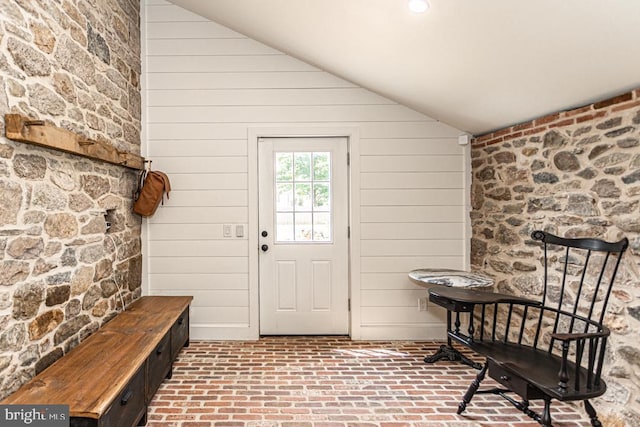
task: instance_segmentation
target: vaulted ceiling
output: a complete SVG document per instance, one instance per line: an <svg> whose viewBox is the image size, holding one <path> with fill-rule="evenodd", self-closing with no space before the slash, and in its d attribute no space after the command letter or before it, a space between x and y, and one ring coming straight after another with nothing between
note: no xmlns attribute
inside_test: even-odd
<svg viewBox="0 0 640 427"><path fill-rule="evenodd" d="M169 0L176 4L272 47L455 127L476 135L557 111L583 105L610 97L640 86L640 0L429 0L431 7L426 13L418 14L408 11L407 0Z"/></svg>

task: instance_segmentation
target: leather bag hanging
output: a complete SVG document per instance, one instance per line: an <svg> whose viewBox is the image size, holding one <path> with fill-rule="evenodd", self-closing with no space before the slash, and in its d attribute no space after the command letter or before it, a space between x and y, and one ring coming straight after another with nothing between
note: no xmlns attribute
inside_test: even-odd
<svg viewBox="0 0 640 427"><path fill-rule="evenodd" d="M133 207L134 212L144 217L148 217L153 215L158 207L164 200L165 192L168 200L171 189L169 178L165 173L159 171L145 170L140 177L138 195Z"/></svg>

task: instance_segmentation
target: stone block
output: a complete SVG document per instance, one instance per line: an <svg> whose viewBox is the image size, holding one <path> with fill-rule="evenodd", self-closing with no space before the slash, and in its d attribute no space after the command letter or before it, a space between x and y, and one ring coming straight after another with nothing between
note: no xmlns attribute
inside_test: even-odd
<svg viewBox="0 0 640 427"><path fill-rule="evenodd" d="M43 183L37 183L34 187L31 199L31 205L35 208L39 208L48 211L60 211L65 209L67 205L67 195L62 191L56 187Z"/></svg>
<svg viewBox="0 0 640 427"><path fill-rule="evenodd" d="M43 53L23 42L13 37L9 37L7 43L7 48L17 66L29 76L49 76L51 73L51 65L47 57Z"/></svg>
<svg viewBox="0 0 640 427"><path fill-rule="evenodd" d="M13 159L13 169L17 176L27 179L34 180L39 180L44 179L47 169L46 159L39 155L35 155L17 154Z"/></svg>
<svg viewBox="0 0 640 427"><path fill-rule="evenodd" d="M554 155L553 161L555 166L561 171L566 172L576 171L581 169L580 162L578 158L574 153L567 151L562 151Z"/></svg>
<svg viewBox="0 0 640 427"><path fill-rule="evenodd" d="M27 262L15 260L8 260L4 261L0 261L0 286L12 286L26 279L29 275L30 271L30 267Z"/></svg>
<svg viewBox="0 0 640 427"><path fill-rule="evenodd" d="M546 133L543 138L543 148L559 148L565 146L569 141L568 137L555 130L553 130Z"/></svg>
<svg viewBox="0 0 640 427"><path fill-rule="evenodd" d="M57 44L54 54L55 59L58 61L62 68L77 77L83 82L89 86L95 84L95 78L96 68L91 56L75 41L68 37L64 36Z"/></svg>
<svg viewBox="0 0 640 427"><path fill-rule="evenodd" d="M101 288L97 285L92 285L84 295L82 303L82 310L88 310L94 307L94 306L101 297L102 296L102 292Z"/></svg>
<svg viewBox="0 0 640 427"><path fill-rule="evenodd" d="M56 116L64 115L66 108L66 104L64 100L52 90L38 83L28 86L28 94L30 105L42 114Z"/></svg>
<svg viewBox="0 0 640 427"><path fill-rule="evenodd" d="M38 340L48 333L52 331L62 323L64 319L64 315L62 311L58 309L54 310L48 311L38 316L29 323L29 339L32 341Z"/></svg>
<svg viewBox="0 0 640 427"><path fill-rule="evenodd" d="M13 240L8 244L7 253L14 258L23 260L34 259L38 258L42 253L44 249L44 243L42 238L38 238L25 236L21 236Z"/></svg>
<svg viewBox="0 0 640 427"><path fill-rule="evenodd" d="M70 297L71 291L70 285L63 285L59 286L49 287L46 290L46 297L45 302L46 306L52 306L62 304L68 301Z"/></svg>
<svg viewBox="0 0 640 427"><path fill-rule="evenodd" d="M550 172L541 172L533 175L533 179L536 184L553 184L559 182L559 180L558 176Z"/></svg>
<svg viewBox="0 0 640 427"><path fill-rule="evenodd" d="M23 198L22 193L22 187L16 182L0 180L0 226L11 224L16 224Z"/></svg>
<svg viewBox="0 0 640 427"><path fill-rule="evenodd" d="M74 215L67 213L55 213L47 216L44 225L45 232L50 236L48 237L67 239L75 237L78 235L78 226L76 218Z"/></svg>
<svg viewBox="0 0 640 427"><path fill-rule="evenodd" d="M15 323L9 327L0 334L0 353L9 352L16 352L21 350L26 340L26 336L27 336L24 324L22 323Z"/></svg>
<svg viewBox="0 0 640 427"><path fill-rule="evenodd" d="M88 51L92 53L102 60L106 64L110 64L111 60L110 57L111 57L109 48L105 40L102 35L97 32L90 23L87 27L88 31L87 33Z"/></svg>
<svg viewBox="0 0 640 427"><path fill-rule="evenodd" d="M110 181L102 176L94 175L83 175L81 178L81 185L84 192L88 195L94 200L96 200L110 191Z"/></svg>
<svg viewBox="0 0 640 427"><path fill-rule="evenodd" d="M58 346L59 345L75 335L85 326L91 322L89 315L80 315L69 320L60 325L57 329L54 336L54 345Z"/></svg>
<svg viewBox="0 0 640 427"><path fill-rule="evenodd" d="M13 318L17 320L27 320L33 318L38 312L42 303L44 302L44 284L41 282L31 282L19 286L15 291L13 297Z"/></svg>
<svg viewBox="0 0 640 427"><path fill-rule="evenodd" d="M94 202L88 197L84 194L80 193L74 193L69 195L69 208L74 212L83 212L93 207L94 207Z"/></svg>
<svg viewBox="0 0 640 427"><path fill-rule="evenodd" d="M579 193L575 194L570 194L569 196L567 205L565 211L578 215L585 216L595 216L599 215L599 210L598 210L596 201L592 195L585 193Z"/></svg>
<svg viewBox="0 0 640 427"><path fill-rule="evenodd" d="M75 296L83 294L87 291L93 282L94 268L88 266L84 266L77 269L71 281L71 295Z"/></svg>

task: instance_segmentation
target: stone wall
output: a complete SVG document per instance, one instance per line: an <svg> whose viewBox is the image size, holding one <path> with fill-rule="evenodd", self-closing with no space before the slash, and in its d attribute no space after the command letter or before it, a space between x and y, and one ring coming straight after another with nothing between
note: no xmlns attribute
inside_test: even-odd
<svg viewBox="0 0 640 427"><path fill-rule="evenodd" d="M630 247L625 256L617 285L605 321L612 331L605 370L608 392L595 402L605 426L640 426L640 176L640 89L611 99L568 111L560 112L476 138L472 143L473 180L472 185L472 268L487 272L495 278L498 289L504 292L533 296L541 290L541 249L531 244L530 233L535 229L542 229L566 237L597 237L614 242L625 236L630 239Z"/></svg>
<svg viewBox="0 0 640 427"><path fill-rule="evenodd" d="M121 150L140 154L140 45L139 2L135 0L0 0L0 169L0 398L4 397L72 348L141 293L140 219L131 213L131 202L136 183L136 172L125 168L8 140L4 136L4 113L19 113L63 127L95 140L107 141ZM112 227L106 231L105 210Z"/></svg>

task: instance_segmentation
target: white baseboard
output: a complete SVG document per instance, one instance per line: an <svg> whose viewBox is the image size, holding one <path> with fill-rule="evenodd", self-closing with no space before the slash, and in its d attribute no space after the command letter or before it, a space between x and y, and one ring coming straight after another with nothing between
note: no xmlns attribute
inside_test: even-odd
<svg viewBox="0 0 640 427"><path fill-rule="evenodd" d="M446 326L442 324L434 324L432 325L362 325L360 328L360 336L352 339L363 341L394 341L398 340L413 341L442 341L446 340ZM190 340L203 341L247 340L251 341L259 339L259 334L249 327L242 327L195 324L190 324Z"/></svg>
<svg viewBox="0 0 640 427"><path fill-rule="evenodd" d="M252 328L239 326L238 327L195 324L190 324L190 340L199 341L214 341L237 340L244 340L251 341L259 339L259 335Z"/></svg>
<svg viewBox="0 0 640 427"><path fill-rule="evenodd" d="M362 325L360 328L360 340L400 340L423 341L442 341L446 340L446 326L442 324L435 324L431 325Z"/></svg>

